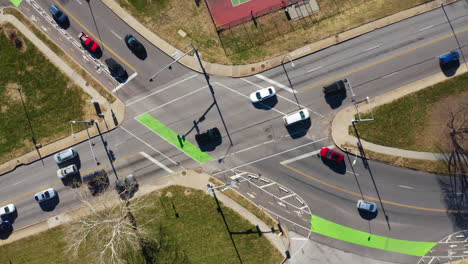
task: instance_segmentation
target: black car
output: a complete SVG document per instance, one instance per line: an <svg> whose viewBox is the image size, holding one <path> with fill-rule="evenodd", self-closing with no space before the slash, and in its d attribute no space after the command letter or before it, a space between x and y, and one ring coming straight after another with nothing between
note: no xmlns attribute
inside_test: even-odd
<svg viewBox="0 0 468 264"><path fill-rule="evenodd" d="M106 58L105 62L107 65L112 76L113 76L120 82L124 82L128 77L128 75L125 69L118 63L113 59L111 58L107 59Z"/></svg>
<svg viewBox="0 0 468 264"><path fill-rule="evenodd" d="M135 37L130 34L127 34L125 38L125 42L127 46L138 58L142 59L146 58L147 54L145 49L141 42L138 41Z"/></svg>
<svg viewBox="0 0 468 264"><path fill-rule="evenodd" d="M347 82L346 78L345 80L339 80L323 87L323 92L325 95L326 96L341 93L345 93L346 89L345 82Z"/></svg>
<svg viewBox="0 0 468 264"><path fill-rule="evenodd" d="M52 16L57 23L62 27L67 29L70 23L67 15L60 10L57 6L53 4L49 8L50 13L51 11Z"/></svg>

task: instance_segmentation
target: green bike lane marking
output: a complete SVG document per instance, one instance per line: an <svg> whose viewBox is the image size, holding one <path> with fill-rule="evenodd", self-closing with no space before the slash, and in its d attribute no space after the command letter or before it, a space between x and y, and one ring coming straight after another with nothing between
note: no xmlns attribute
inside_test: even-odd
<svg viewBox="0 0 468 264"><path fill-rule="evenodd" d="M21 3L23 0L10 0L11 4L12 2L14 6L15 4L15 7L18 7Z"/></svg>
<svg viewBox="0 0 468 264"><path fill-rule="evenodd" d="M426 242L402 240L376 235L354 229L341 225L335 223L317 216L311 214L311 230L316 233L351 243L373 248L389 251L416 256L423 256L427 254L427 252L437 244L436 242Z"/></svg>
<svg viewBox="0 0 468 264"><path fill-rule="evenodd" d="M202 151L196 146L190 142L185 140L181 136L158 120L152 116L146 113L139 116L135 118L135 119L172 144L181 150L194 159L201 163L210 161L215 159L208 154Z"/></svg>

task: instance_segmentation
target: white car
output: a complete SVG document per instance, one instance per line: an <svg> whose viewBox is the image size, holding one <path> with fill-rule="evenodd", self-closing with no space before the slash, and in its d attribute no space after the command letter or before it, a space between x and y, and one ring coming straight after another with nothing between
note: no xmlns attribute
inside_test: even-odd
<svg viewBox="0 0 468 264"><path fill-rule="evenodd" d="M36 193L34 197L36 201L40 203L41 202L46 201L55 197L56 197L57 193L56 192L53 188L49 188L49 189L44 190L40 192Z"/></svg>
<svg viewBox="0 0 468 264"><path fill-rule="evenodd" d="M257 103L273 96L275 96L276 92L273 86L271 86L259 90L251 94L250 95L250 99L252 103Z"/></svg>
<svg viewBox="0 0 468 264"><path fill-rule="evenodd" d="M375 213L377 210L377 205L374 203L362 200L358 200L357 204L357 208L361 210L366 211L371 213Z"/></svg>
<svg viewBox="0 0 468 264"><path fill-rule="evenodd" d="M6 216L15 212L16 210L15 205L13 204L8 204L8 205L1 207L0 208L0 218Z"/></svg>
<svg viewBox="0 0 468 264"><path fill-rule="evenodd" d="M63 179L70 175L76 174L78 171L78 170L75 164L68 166L64 168L57 170L57 176L61 179Z"/></svg>
<svg viewBox="0 0 468 264"><path fill-rule="evenodd" d="M72 159L77 156L76 150L75 152L73 148L69 148L69 149L62 151L54 155L54 159L57 164L60 164L68 160Z"/></svg>

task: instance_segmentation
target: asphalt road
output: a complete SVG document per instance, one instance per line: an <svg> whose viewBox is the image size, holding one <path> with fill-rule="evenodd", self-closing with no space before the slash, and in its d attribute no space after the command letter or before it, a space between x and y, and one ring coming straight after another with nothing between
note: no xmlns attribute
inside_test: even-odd
<svg viewBox="0 0 468 264"><path fill-rule="evenodd" d="M143 182L186 168L201 167L212 173L235 169L245 169L259 173L293 190L309 205L311 213L350 227L380 235L409 240L437 241L451 233L466 228L459 216L440 211L453 207L447 186L451 186L447 177L388 166L375 162L369 162L370 170L365 169L359 159L353 167L347 160L344 173L314 156L288 163L292 170L279 163L332 144L329 138L331 121L335 113L350 103L351 91L347 91L347 98L330 105L323 97L321 86L336 79L348 78L358 98L372 97L439 72L438 56L458 48L442 10L438 9L385 27L294 61L294 66L289 61L285 65L254 76L234 79L211 76L210 81L214 91L214 98L208 88L204 77L177 64L170 70L164 71L152 82L147 81L150 77L171 62L171 58L152 46L98 1L59 1L60 6L69 14L71 24L64 35L45 19L46 7L54 1L39 1L44 12L39 12L26 1L19 8L43 29L47 34L111 90L118 88L117 95L127 104L126 117L121 127L106 135L109 146L116 154L118 175L134 174ZM63 186L55 174L57 168L51 157L44 157L44 164L37 162L4 175L0 179L2 191L0 196L2 201L14 201L20 212L14 228L19 228L64 211L77 205L72 188ZM209 153L215 160L201 164L134 119L144 113L149 113L190 142L196 143L194 134L218 126L223 136L222 144ZM111 57L118 60L133 78L122 86L104 72L95 69L101 63L92 59L73 43L80 31L85 31L98 40L103 48L102 60ZM300 103L311 111L311 126L300 137L283 126L281 116L298 108L295 97L291 92L285 69ZM464 0L445 7L465 53L467 38L466 27L468 6ZM378 199L379 213L377 218L369 222L360 218L355 209L355 202L360 197L329 186L334 186ZM387 260L412 261L409 257L368 249L342 242L319 237L314 239L360 254ZM54 186L59 193L60 201L53 212L43 212L33 200L33 193L48 186ZM277 100L270 103L273 108L253 106L246 97L254 90L271 85L278 91ZM149 56L142 62L130 52L122 39L129 32L144 43ZM74 147L80 153L81 173L97 168L90 147L86 141ZM96 145L92 148L101 164L107 163L100 139L94 138ZM155 160L149 159L139 152L144 152ZM414 207L422 207L436 210L423 210Z"/></svg>

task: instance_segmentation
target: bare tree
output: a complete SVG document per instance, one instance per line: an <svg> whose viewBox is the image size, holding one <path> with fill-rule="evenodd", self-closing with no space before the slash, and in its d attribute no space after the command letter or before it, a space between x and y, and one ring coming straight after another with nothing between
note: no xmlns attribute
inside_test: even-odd
<svg viewBox="0 0 468 264"><path fill-rule="evenodd" d="M467 144L468 142L465 137L468 136L468 105L463 105L459 110L454 112L452 110L450 113L450 117L447 126L449 129L448 134L450 142L450 150L447 157L448 165L448 170L451 175L462 176L463 178L463 184L467 184L468 160L468 151Z"/></svg>
<svg viewBox="0 0 468 264"><path fill-rule="evenodd" d="M81 250L89 243L91 251L88 250L85 254L94 256L96 263L125 263L124 254L130 251L142 251L146 258L146 247L147 241L151 241L146 226L148 222L138 225L137 224L133 215L141 210L152 206L152 202L148 199L142 198L136 198L131 200L121 200L116 192L112 190L108 190L95 197L91 196L88 191L82 190L77 193L78 198L83 204L85 209L82 215L70 223L70 225L67 229L68 250L73 256L78 257Z"/></svg>

